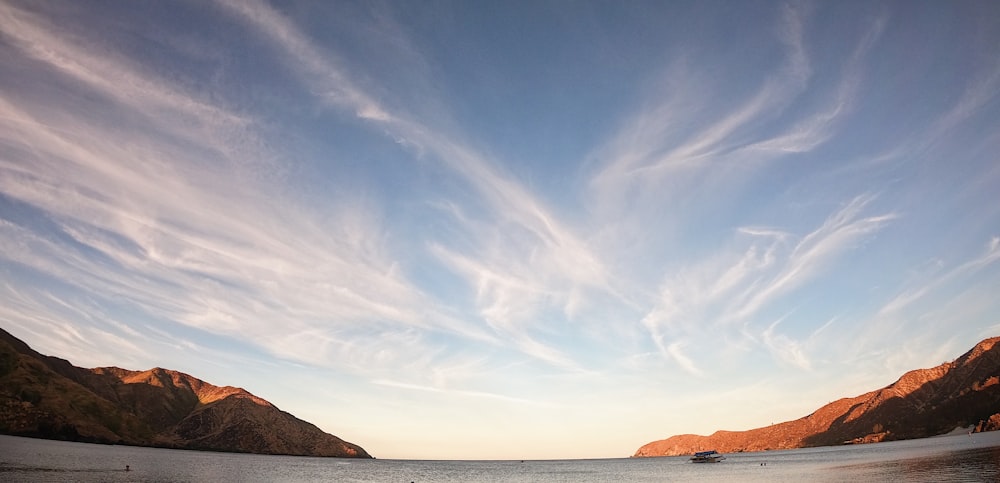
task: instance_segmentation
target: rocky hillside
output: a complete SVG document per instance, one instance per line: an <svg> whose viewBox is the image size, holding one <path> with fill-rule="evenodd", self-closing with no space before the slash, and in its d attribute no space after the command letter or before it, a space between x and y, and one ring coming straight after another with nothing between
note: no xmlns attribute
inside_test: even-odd
<svg viewBox="0 0 1000 483"><path fill-rule="evenodd" d="M685 455L704 449L713 449L723 452L755 451L884 441L925 437L946 433L958 427L974 426L977 431L1000 430L1000 337L985 340L954 361L933 368L910 371L890 386L855 397L837 400L800 419L746 431L718 431L708 436L686 434L648 443L635 452L635 457Z"/></svg>
<svg viewBox="0 0 1000 483"><path fill-rule="evenodd" d="M140 372L111 367L88 369L76 367L62 359L41 355L0 328L0 433L53 439L251 453L370 458L365 449L326 433L310 423L301 420L241 388L215 386L184 373L158 368Z"/></svg>

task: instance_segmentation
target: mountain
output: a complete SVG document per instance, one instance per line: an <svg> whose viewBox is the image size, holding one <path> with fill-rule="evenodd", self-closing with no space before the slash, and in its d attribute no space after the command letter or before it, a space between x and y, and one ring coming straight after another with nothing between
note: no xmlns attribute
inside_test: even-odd
<svg viewBox="0 0 1000 483"><path fill-rule="evenodd" d="M0 433L63 440L248 453L367 458L372 458L364 449L327 433L241 388L216 386L184 373L158 368L140 372L113 367L87 369L74 366L65 360L40 354L0 328Z"/></svg>
<svg viewBox="0 0 1000 483"><path fill-rule="evenodd" d="M975 431L1000 430L1000 337L984 340L956 360L932 368L910 371L888 386L856 397L837 400L800 419L745 431L718 431L708 436L684 434L648 443L637 450L634 457L685 455L705 449L714 449L723 452L755 451L861 443L928 437L943 434L958 428L974 427Z"/></svg>

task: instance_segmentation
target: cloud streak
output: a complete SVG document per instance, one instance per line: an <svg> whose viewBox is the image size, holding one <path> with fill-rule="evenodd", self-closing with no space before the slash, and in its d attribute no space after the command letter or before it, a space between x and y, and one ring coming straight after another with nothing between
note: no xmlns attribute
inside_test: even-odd
<svg viewBox="0 0 1000 483"><path fill-rule="evenodd" d="M994 190L998 64L988 53L997 34L976 5L962 5L948 14L963 30L926 28L934 22L891 5L777 4L762 7L653 5L640 16L612 4L556 12L542 5L503 5L486 12L480 4L293 4L227 0L177 5L162 14L128 4L55 6L11 0L0 6L0 320L41 350L87 365L168 366L195 373L216 371L220 382L251 380L283 398L282 407L322 415L353 414L397 453L386 457L455 457L413 453L419 442L399 442L399 427L456 441L497 424L474 419L493 410L510 413L511 434L615 431L623 439L662 436L618 429L660 427L667 433L715 431L723 420L699 420L683 410L731 414L721 401L789 401L723 422L747 427L811 409L780 392L822 378L832 384L809 395L824 400L844 388L868 390L886 369L922 364L921 354L943 357L994 330L1000 241ZM571 456L603 456L603 441ZM932 45L949 56L932 59L918 45ZM438 418L456 409L464 424ZM320 398L301 388L324 387ZM429 417L409 418L400 407Z"/></svg>
<svg viewBox="0 0 1000 483"><path fill-rule="evenodd" d="M744 149L749 151L760 150L781 153L801 153L811 151L830 139L834 132L834 127L852 110L857 98L863 74L863 63L884 29L886 20L883 16L873 21L869 29L861 39L844 67L842 76L828 107L812 115L793 124L789 130L774 137L751 144ZM801 37L801 24L796 30ZM800 51L802 43L797 43Z"/></svg>
<svg viewBox="0 0 1000 483"><path fill-rule="evenodd" d="M794 237L789 233L772 229L742 228L737 233L749 236L750 245L742 248L742 252L723 252L714 259L685 269L678 275L669 277L662 282L659 298L654 308L646 314L642 321L662 351L688 372L700 374L697 363L680 353L679 348L694 341L703 332L739 328L744 331L759 332L762 342L782 359L802 368L810 367L806 357L796 342L776 332L778 321L761 330L757 315L763 309L794 293L796 289L819 277L837 256L856 246L862 237L876 232L897 217L892 213L862 217L862 212L875 199L871 195L857 196L830 216L816 229L799 237L797 242L789 244Z"/></svg>
<svg viewBox="0 0 1000 483"><path fill-rule="evenodd" d="M476 288L479 314L496 331L528 355L564 367L574 366L569 359L530 334L539 311L531 309L555 301L571 312L571 306L580 301L572 295L582 288L614 293L607 271L598 255L539 200L515 180L497 170L488 158L463 143L452 134L436 128L425 119L413 119L380 105L353 80L332 54L320 51L283 16L259 2L220 2L227 8L237 13L273 44L289 54L302 68L303 82L322 93L333 92L332 103L380 127L401 144L412 147L422 155L432 156L474 188L491 215L487 220L465 225L463 231L484 249L476 253L476 262L458 255L441 244L431 244L429 250Z"/></svg>
<svg viewBox="0 0 1000 483"><path fill-rule="evenodd" d="M781 271L772 279L744 294L746 302L735 314L736 319L743 319L752 315L774 298L794 289L815 275L830 259L853 243L862 236L876 231L898 215L891 213L867 217L858 219L859 212L874 199L870 196L859 196L850 201L845 207L831 216L816 230L808 234L794 247Z"/></svg>
<svg viewBox="0 0 1000 483"><path fill-rule="evenodd" d="M719 162L719 156L739 145L748 125L773 117L805 90L812 71L803 41L802 32L806 14L801 8L785 6L781 20L779 39L785 49L785 60L752 96L731 112L705 118L704 106L712 106L707 98L698 98L694 103L673 96L697 94L711 95L691 86L696 82L682 67L669 77L670 92L676 92L649 112L639 114L633 122L627 124L608 150L598 155L606 163L591 183L601 190L621 190L617 186L656 185L665 177L679 171L701 170ZM708 124L676 145L664 144L676 140L671 130L677 130L680 123Z"/></svg>
<svg viewBox="0 0 1000 483"><path fill-rule="evenodd" d="M454 389L444 389L432 386L424 386L412 384L389 380L374 380L373 384L390 387L440 394L448 396L468 397L489 399L509 403L539 407L554 408L559 406L551 403L532 400L498 394L490 392Z"/></svg>
<svg viewBox="0 0 1000 483"><path fill-rule="evenodd" d="M68 81L84 84L123 109L123 115L154 112L123 133L74 115L32 113L9 96L0 99L4 130L2 142L22 150L26 157L0 161L0 190L10 199L47 214L55 238L8 218L3 223L6 259L91 295L99 302L86 308L90 316L114 324L101 332L106 340L123 327L177 323L210 333L234 337L262 347L279 357L321 365L395 364L409 352L430 352L431 342L411 331L418 329L489 343L493 336L457 320L428 301L424 295L394 269L395 261L386 253L372 207L341 200L341 209L327 215L278 197L282 188L260 183L261 175L240 176L238 170L250 163L257 169L268 167L266 158L247 158L242 144L255 144L252 120L172 87L132 65L107 57L91 56L85 47L52 34L42 21L11 7L4 7L5 31L15 38L18 52ZM99 307L123 304L138 312L139 320L124 321ZM153 138L139 132L180 133L188 147ZM32 309L50 313L45 324L55 329L65 317L36 301ZM238 128L244 130L238 139L218 135ZM361 106L363 99L349 92L341 96Z"/></svg>

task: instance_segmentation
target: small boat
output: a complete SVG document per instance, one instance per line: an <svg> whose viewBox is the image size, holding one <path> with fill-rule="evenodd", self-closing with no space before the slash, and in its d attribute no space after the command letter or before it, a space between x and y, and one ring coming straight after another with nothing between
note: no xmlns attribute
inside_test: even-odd
<svg viewBox="0 0 1000 483"><path fill-rule="evenodd" d="M695 463L716 463L721 461L725 459L725 456L721 455L721 454L714 450L704 451L694 453L690 460Z"/></svg>

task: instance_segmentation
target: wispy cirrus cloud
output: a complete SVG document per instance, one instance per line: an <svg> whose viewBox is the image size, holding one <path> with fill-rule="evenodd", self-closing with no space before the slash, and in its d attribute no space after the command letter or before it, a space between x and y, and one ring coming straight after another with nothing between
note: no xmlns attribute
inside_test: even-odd
<svg viewBox="0 0 1000 483"><path fill-rule="evenodd" d="M1000 237L992 236L976 254L952 254L950 258L958 261L934 260L926 267L915 268L871 313L865 316L858 328L852 331L851 340L858 341L847 350L850 358L878 360L884 368L895 373L916 366L925 367L947 359L946 352L968 349L959 341L964 335L979 339L996 336L995 317L989 308L995 303L996 272L992 269L1000 260ZM903 342L889 350L875 341L899 340ZM947 333L936 332L939 327L949 327Z"/></svg>
<svg viewBox="0 0 1000 483"><path fill-rule="evenodd" d="M478 314L495 330L526 354L562 366L571 365L567 358L532 335L540 308L556 305L571 313L580 302L578 291L583 289L613 292L607 271L600 257L570 228L564 225L556 214L514 178L498 170L488 157L462 142L460 136L427 119L417 119L376 102L335 59L337 54L318 50L307 37L279 13L261 2L221 2L230 10L237 13L271 42L292 56L294 68L300 68L303 81L322 96L330 91L332 105L349 110L382 129L399 143L438 161L474 189L487 212L472 219L467 212L460 218L452 219L472 243L475 261L440 242L430 243L429 250L475 289Z"/></svg>
<svg viewBox="0 0 1000 483"><path fill-rule="evenodd" d="M977 272L1000 260L1000 237L994 236L988 242L984 251L981 255L942 273L935 273L931 279L915 286L901 291L882 306L877 313L878 318L894 315L902 311L907 307L925 297L929 294L953 283L959 279L971 276Z"/></svg>
<svg viewBox="0 0 1000 483"><path fill-rule="evenodd" d="M135 344L121 344L116 332L127 330L142 333L161 324L175 324L240 340L283 358L325 366L352 367L390 365L436 351L426 332L489 343L494 336L460 321L433 304L395 268L397 263L386 250L377 206L345 195L336 208L321 211L281 195L282 167L272 165L269 153L247 149L259 145L254 118L208 100L209 94L182 90L160 79L157 72L131 59L94 55L85 38L64 38L41 18L14 7L3 6L4 32L13 40L7 49L30 72L43 73L96 96L41 92L31 110L5 91L0 99L0 142L13 149L0 163L0 193L20 206L1 214L5 260L62 286L71 286L92 298L88 303L48 304L38 296L22 293L17 297L41 315L20 325L47 327L57 334L75 319L93 319L96 323L67 337L112 343L127 352L138 352ZM20 220L39 216L49 220L43 231ZM363 107L364 101L348 91L338 97ZM78 306L85 314L64 312L67 306ZM134 318L123 321L121 313L132 313Z"/></svg>
<svg viewBox="0 0 1000 483"><path fill-rule="evenodd" d="M18 62L31 62L114 101L116 105L127 106L129 115L141 117L145 122L155 126L161 135L167 133L180 139L193 142L201 148L213 150L229 156L242 154L252 140L243 131L254 121L244 115L210 103L189 92L184 92L144 70L140 65L121 55L111 47L87 38L81 38L56 27L50 19L10 5L2 5L0 9L4 33L23 56ZM106 106L92 103L89 107L104 110ZM133 136L142 136L142 131L134 131ZM54 35L55 31L62 31L63 35ZM24 68L34 67L25 63ZM204 136L207 130L212 136Z"/></svg>
<svg viewBox="0 0 1000 483"><path fill-rule="evenodd" d="M699 81L687 66L687 62L678 62L667 78L669 96L651 103L654 107L633 117L614 140L596 156L603 161L602 167L592 180L592 184L601 194L613 196L625 186L658 185L665 176L681 171L701 169L717 160L718 156L744 143L746 127L778 113L805 89L812 71L803 40L803 23L807 14L801 6L785 6L780 24L778 39L785 49L783 64L774 70L757 91L731 112L719 114L706 109L717 105L709 99L712 91L696 87ZM684 138L676 138L681 126L692 124L701 127Z"/></svg>
<svg viewBox="0 0 1000 483"><path fill-rule="evenodd" d="M650 107L630 117L613 139L593 154L599 168L590 181L600 211L606 211L612 219L625 209L641 210L643 204L684 202L700 193L690 189L732 190L753 179L754 173L789 154L811 152L833 138L853 112L864 85L865 66L871 51L878 43L887 21L885 14L872 20L838 70L838 82L831 87L812 80L813 67L805 34L812 11L804 5L784 5L775 40L783 47L784 56L781 64L770 70L758 88L728 112L716 112L721 104L712 99L714 91L704 86L714 81L691 66L692 61L678 60L663 81L665 95L652 96L641 104ZM803 97L825 99L824 103L812 103L802 109L798 104Z"/></svg>
<svg viewBox="0 0 1000 483"><path fill-rule="evenodd" d="M946 135L990 104L997 96L1000 91L1000 63L991 58L992 63L986 65L968 83L960 96L955 102L951 108L933 123L924 139L926 141L939 141L942 136Z"/></svg>
<svg viewBox="0 0 1000 483"><path fill-rule="evenodd" d="M321 51L289 20L263 2L256 0L246 2L227 0L216 0L217 4L234 13L259 30L292 56L295 61L292 65L300 74L314 94L327 102L353 111L357 117L383 123L393 121L392 116L384 110L378 101L369 94L338 66L338 61L332 52Z"/></svg>
<svg viewBox="0 0 1000 483"><path fill-rule="evenodd" d="M802 368L809 368L808 358L799 343L777 332L780 320L762 328L756 316L762 309L793 293L797 289L820 277L837 256L851 249L866 235L876 232L896 217L894 213L865 216L861 215L875 198L864 194L851 200L831 215L816 229L799 237L785 231L751 227L738 230L745 238L731 250L723 251L709 259L695 263L663 281L656 304L645 316L642 321L664 353L689 372L700 373L697 363L679 353L679 348L686 344L696 344L700 334L709 331L738 329L751 338L759 340L780 359Z"/></svg>
<svg viewBox="0 0 1000 483"><path fill-rule="evenodd" d="M868 54L876 43L885 27L886 20L884 16L873 20L869 29L860 39L851 56L845 61L840 80L829 102L828 106L794 123L788 130L768 139L755 142L743 149L751 151L758 150L782 153L799 153L811 151L828 140L833 136L835 127L853 108L856 103L864 72L863 66Z"/></svg>
<svg viewBox="0 0 1000 483"><path fill-rule="evenodd" d="M806 235L795 246L778 273L760 286L755 287L743 294L744 304L733 314L738 320L751 316L771 300L801 285L813 277L835 256L855 243L860 237L878 230L898 215L891 213L859 218L859 213L875 198L866 195L854 198L840 210L832 215L816 230Z"/></svg>
<svg viewBox="0 0 1000 483"><path fill-rule="evenodd" d="M5 0L0 14L0 323L41 350L84 365L167 366L272 394L280 406L315 420L387 457L566 457L605 456L610 444L623 448L668 434L743 428L797 416L829 399L883 385L889 373L939 363L997 328L996 164L998 67L992 47L998 38L985 6L931 7L912 13L887 4L841 6L838 2L712 5L651 4L640 12L608 3L560 10L544 4L293 3L224 0L161 5L45 3ZM788 394L819 378L831 383L789 399ZM733 399L755 405L749 413L730 411ZM351 414L353 435L341 432L341 414ZM954 29L933 28L944 11ZM622 441L587 438L612 433Z"/></svg>
<svg viewBox="0 0 1000 483"><path fill-rule="evenodd" d="M786 317L782 317L771 324L761 333L761 341L776 358L803 370L808 370L812 367L810 361L805 351L803 343L793 339L784 334L777 333L776 329Z"/></svg>
<svg viewBox="0 0 1000 483"><path fill-rule="evenodd" d="M540 407L560 407L552 403L509 396L493 392L452 389L443 388L439 386L431 386L419 385L397 381L381 379L372 382L377 385L446 395L450 396L454 396L491 399L509 403Z"/></svg>

